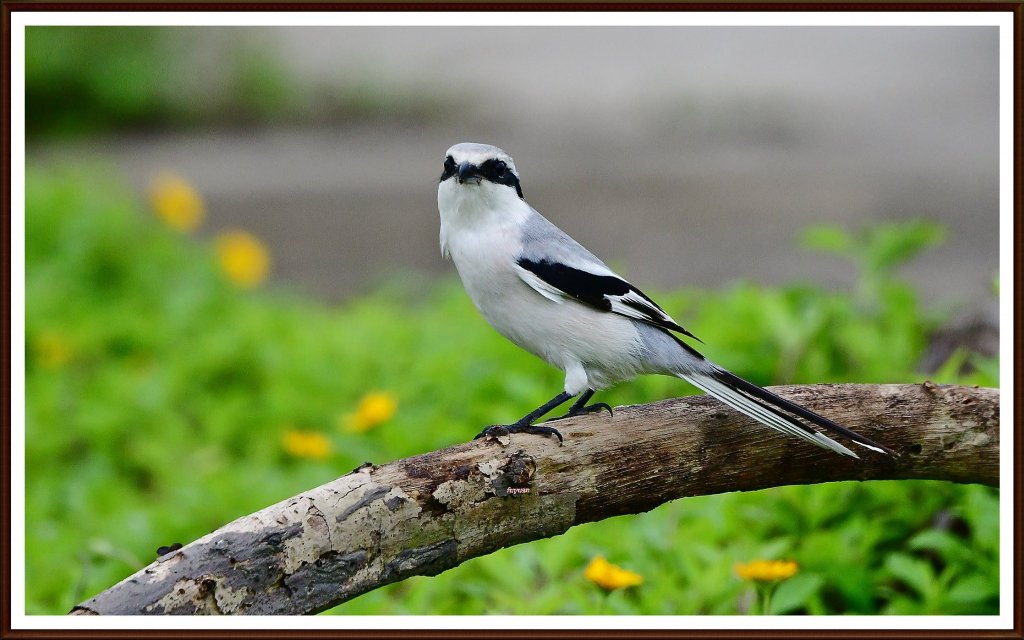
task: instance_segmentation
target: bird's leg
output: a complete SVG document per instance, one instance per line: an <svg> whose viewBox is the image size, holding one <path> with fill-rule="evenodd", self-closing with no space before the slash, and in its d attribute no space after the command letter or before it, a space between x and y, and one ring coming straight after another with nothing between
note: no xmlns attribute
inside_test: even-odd
<svg viewBox="0 0 1024 640"><path fill-rule="evenodd" d="M607 403L597 403L587 406L587 403L596 391L592 389L587 389L570 408L567 413L552 420L559 420L589 413L596 413L606 409L610 415L614 415L612 409Z"/></svg>
<svg viewBox="0 0 1024 640"><path fill-rule="evenodd" d="M473 439L477 439L487 436L498 436L510 433L526 433L542 435L554 435L558 437L560 444L563 440L562 435L554 428L532 425L533 422L561 404L572 398L572 394L563 391L546 403L525 416L512 425L496 425L486 428Z"/></svg>

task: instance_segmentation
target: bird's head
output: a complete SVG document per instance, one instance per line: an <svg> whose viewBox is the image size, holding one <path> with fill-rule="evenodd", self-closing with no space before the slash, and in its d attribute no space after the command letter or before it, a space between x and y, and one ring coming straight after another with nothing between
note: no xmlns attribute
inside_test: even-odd
<svg viewBox="0 0 1024 640"><path fill-rule="evenodd" d="M460 233L520 224L533 213L523 196L516 167L511 157L501 149L490 145L474 143L460 143L449 148L445 155L438 190L438 206L441 219L441 236L442 252L447 255L449 240Z"/></svg>
<svg viewBox="0 0 1024 640"><path fill-rule="evenodd" d="M459 143L447 149L439 182L439 204L444 200L457 201L478 200L491 206L499 206L504 202L524 199L518 173L511 157L501 149L490 145L474 143Z"/></svg>

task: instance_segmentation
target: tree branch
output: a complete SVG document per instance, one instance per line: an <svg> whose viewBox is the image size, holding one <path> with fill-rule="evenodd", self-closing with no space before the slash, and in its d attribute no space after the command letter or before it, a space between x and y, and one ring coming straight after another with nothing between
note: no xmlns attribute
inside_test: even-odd
<svg viewBox="0 0 1024 640"><path fill-rule="evenodd" d="M557 424L566 439L561 448L553 438L518 434L495 440L475 441L378 466L367 464L338 479L237 520L158 560L121 582L74 608L74 614L292 614L317 612L379 587L415 575L434 575L468 560L512 545L561 534L574 525L624 514L644 512L674 498L794 484L873 479L936 479L998 486L999 432L999 389L925 385L824 385L775 387L775 392L815 410L901 453L897 460L856 447L861 461L836 455L760 426L705 395L617 409L614 414L567 419Z"/></svg>

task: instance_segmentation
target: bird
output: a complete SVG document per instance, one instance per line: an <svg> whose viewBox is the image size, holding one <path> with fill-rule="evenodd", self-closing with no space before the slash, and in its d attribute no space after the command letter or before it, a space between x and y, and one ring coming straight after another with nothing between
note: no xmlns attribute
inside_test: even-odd
<svg viewBox="0 0 1024 640"><path fill-rule="evenodd" d="M505 338L565 373L564 388L559 394L512 424L487 427L476 438L516 433L563 437L557 429L534 422L571 399L577 398L562 418L613 410L605 403L588 404L596 392L640 375L659 374L679 377L736 410L773 429L843 455L858 458L855 452L807 424L838 434L863 447L882 454L895 455L893 451L818 414L755 385L707 359L684 339L701 341L675 321L658 304L533 208L525 199L516 165L510 155L494 145L468 142L453 145L446 151L437 194L442 255L451 259L472 302L485 319Z"/></svg>

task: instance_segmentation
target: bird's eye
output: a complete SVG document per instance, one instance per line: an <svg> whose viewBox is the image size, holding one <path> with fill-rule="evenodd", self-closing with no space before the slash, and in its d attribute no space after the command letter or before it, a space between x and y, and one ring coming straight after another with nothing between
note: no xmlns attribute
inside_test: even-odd
<svg viewBox="0 0 1024 640"><path fill-rule="evenodd" d="M499 160L495 162L493 166L494 172L499 177L505 174L508 165L504 162Z"/></svg>
<svg viewBox="0 0 1024 640"><path fill-rule="evenodd" d="M456 166L453 157L449 155L446 158L444 164L444 168L448 170L454 169Z"/></svg>

